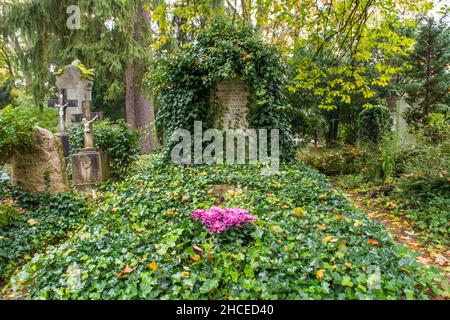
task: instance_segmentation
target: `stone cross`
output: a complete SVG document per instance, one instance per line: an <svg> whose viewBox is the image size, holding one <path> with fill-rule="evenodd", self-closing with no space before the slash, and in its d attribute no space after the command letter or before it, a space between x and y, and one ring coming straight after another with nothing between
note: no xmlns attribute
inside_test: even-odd
<svg viewBox="0 0 450 320"><path fill-rule="evenodd" d="M92 95L93 81L92 77L86 78L83 72L83 67L79 61L75 60L69 65L64 67L56 77L56 85L60 93L64 93L64 97L65 101L59 103L62 104L69 103L65 113L65 126L68 127L75 123L79 123L82 119L82 105L83 101L92 101Z"/></svg>
<svg viewBox="0 0 450 320"><path fill-rule="evenodd" d="M65 130L65 115L64 110L68 105L68 103L67 103L63 105L59 104L55 104L55 106L58 110L59 111L58 124L58 128L57 132L59 133L63 133ZM60 100L63 101L63 96L61 93L60 98ZM62 101L61 103L63 103Z"/></svg>
<svg viewBox="0 0 450 320"><path fill-rule="evenodd" d="M92 129L92 124L98 117L98 115L91 120L87 120L87 118L83 118L82 121L84 128L84 147L85 149L90 148L94 148L94 139Z"/></svg>

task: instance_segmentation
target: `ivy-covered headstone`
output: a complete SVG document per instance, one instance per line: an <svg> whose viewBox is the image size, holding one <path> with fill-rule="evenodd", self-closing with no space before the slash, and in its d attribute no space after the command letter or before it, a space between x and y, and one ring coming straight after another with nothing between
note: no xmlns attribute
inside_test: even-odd
<svg viewBox="0 0 450 320"><path fill-rule="evenodd" d="M250 89L247 82L235 77L234 79L222 81L216 84L215 90L211 96L211 101L216 114L214 123L217 128L226 129L249 129L248 116L248 106L250 94Z"/></svg>

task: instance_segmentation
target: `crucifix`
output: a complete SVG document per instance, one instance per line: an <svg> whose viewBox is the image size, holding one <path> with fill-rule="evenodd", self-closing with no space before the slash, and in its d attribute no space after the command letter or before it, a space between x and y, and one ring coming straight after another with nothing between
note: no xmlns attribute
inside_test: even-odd
<svg viewBox="0 0 450 320"><path fill-rule="evenodd" d="M91 120L87 120L87 118L83 118L82 121L84 128L84 147L85 149L90 148L94 148L94 139L92 129L92 124L98 117L98 115L97 115Z"/></svg>
<svg viewBox="0 0 450 320"><path fill-rule="evenodd" d="M59 111L58 124L58 130L57 128L58 133L63 133L65 130L65 121L64 114L65 116L64 110L68 105L68 103L67 103L63 105L62 106L63 96L61 93L60 98L61 104L55 104L55 106L58 110Z"/></svg>

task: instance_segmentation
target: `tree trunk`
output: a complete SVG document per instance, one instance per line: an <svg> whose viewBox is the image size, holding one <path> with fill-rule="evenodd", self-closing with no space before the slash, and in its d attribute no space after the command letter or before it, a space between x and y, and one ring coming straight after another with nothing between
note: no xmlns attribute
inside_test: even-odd
<svg viewBox="0 0 450 320"><path fill-rule="evenodd" d="M154 108L152 99L145 97L143 90L143 79L145 67L137 61L130 61L127 66L125 78L126 86L125 113L127 123L131 126L141 130L141 146L144 153L148 153L154 150L157 138L156 137L154 127ZM137 4L135 20L133 39L138 42L142 42L141 33L142 24L149 22L150 17L145 14L145 10L142 3Z"/></svg>

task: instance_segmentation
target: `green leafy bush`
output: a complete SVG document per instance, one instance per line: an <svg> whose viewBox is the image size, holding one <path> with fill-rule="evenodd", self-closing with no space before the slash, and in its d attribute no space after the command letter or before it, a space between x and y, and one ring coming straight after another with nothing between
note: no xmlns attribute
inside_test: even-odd
<svg viewBox="0 0 450 320"><path fill-rule="evenodd" d="M0 164L13 156L17 153L26 152L33 146L35 140L33 133L35 129L36 119L20 108L13 108L12 106L8 106L1 110L0 111Z"/></svg>
<svg viewBox="0 0 450 320"><path fill-rule="evenodd" d="M322 173L329 175L335 175L355 173L360 171L363 166L364 160L366 157L366 151L361 148L357 148L353 146L344 146L332 149L326 148L314 148L302 149L300 157L300 160L307 164L308 164L317 169Z"/></svg>
<svg viewBox="0 0 450 320"><path fill-rule="evenodd" d="M2 81L2 75L0 71L0 110L13 102L13 98L11 90L11 83L12 81L7 79Z"/></svg>
<svg viewBox="0 0 450 320"><path fill-rule="evenodd" d="M421 139L415 148L415 152L404 163L404 174L401 181L403 186L406 190L424 195L437 193L450 193L450 140L446 140L439 143L432 143L422 140Z"/></svg>
<svg viewBox="0 0 450 320"><path fill-rule="evenodd" d="M57 131L58 117L58 110L55 108L45 108L41 109L35 106L34 102L31 98L23 97L19 97L17 100L17 105L21 107L22 112L26 115L27 118L32 118L36 120L36 125L40 127L48 130L55 133Z"/></svg>
<svg viewBox="0 0 450 320"><path fill-rule="evenodd" d="M0 224L0 282L6 280L12 273L14 269L31 259L32 255L40 251L47 245L56 243L65 237L69 231L77 229L87 214L87 206L85 201L79 197L69 193L57 195L39 194L31 194L24 192L5 183L0 183L0 200L4 201L7 200L12 211L8 213L14 215L14 219L9 219L8 224ZM0 215L4 213L4 209L8 209L5 205L0 205Z"/></svg>
<svg viewBox="0 0 450 320"><path fill-rule="evenodd" d="M138 157L141 151L139 144L139 133L137 130L129 128L127 124L122 120L112 123L107 120L94 123L94 140L95 146L108 153L111 176L114 179L123 179L129 171L133 163ZM77 126L69 129L70 137L70 153L74 154L78 152L82 149L84 144L83 139L83 130L82 126Z"/></svg>
<svg viewBox="0 0 450 320"><path fill-rule="evenodd" d="M276 128L280 130L280 141L281 155L283 159L292 159L294 155L294 146L290 135L289 122L287 116L292 107L289 103L286 92L288 68L286 63L281 59L276 47L266 44L253 29L245 27L238 27L226 21L220 19L213 22L210 27L193 41L191 46L187 46L175 55L157 60L149 74L149 84L157 93L158 110L156 120L157 128L164 141L165 150L170 150L171 144L170 137L175 130L182 129L193 130L194 121L203 121L204 127L214 128L214 118L221 113L221 106L216 105L211 106L209 102L212 90L218 82L238 77L245 81L249 84L252 95L248 119L249 126L254 129L269 129Z"/></svg>
<svg viewBox="0 0 450 320"><path fill-rule="evenodd" d="M369 299L426 298L425 290L432 289L436 274L415 262L415 258L403 247L396 245L384 226L371 220L350 204L342 194L333 190L321 174L303 165L284 165L278 175L266 176L260 175L261 165L228 166L224 165L178 167L160 163L160 159L154 159L149 164L143 164L136 175L112 187L105 194L102 206L89 217L85 226L67 242L50 248L43 254L36 255L11 282L29 293L31 298L52 299ZM191 215L196 208L206 209L216 205L246 209L258 219L247 228L229 230L221 234L211 234Z"/></svg>
<svg viewBox="0 0 450 320"><path fill-rule="evenodd" d="M390 114L389 109L383 106L373 106L362 111L359 115L358 120L359 134L359 138L364 141L368 141L376 144L380 142L382 138L389 134L391 130L393 124L393 120Z"/></svg>
<svg viewBox="0 0 450 320"><path fill-rule="evenodd" d="M0 199L0 227L7 227L13 223L14 221L18 220L21 214L26 214L27 212L23 209L17 206L16 202L14 200L6 198L7 199Z"/></svg>

